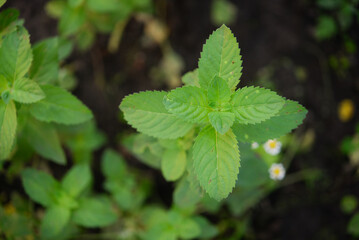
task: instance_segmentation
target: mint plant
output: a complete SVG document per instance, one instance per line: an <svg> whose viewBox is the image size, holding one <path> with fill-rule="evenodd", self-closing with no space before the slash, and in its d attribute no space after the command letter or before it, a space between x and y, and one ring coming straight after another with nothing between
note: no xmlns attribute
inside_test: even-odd
<svg viewBox="0 0 359 240"><path fill-rule="evenodd" d="M69 92L58 86L60 53L58 38L52 38L44 40L31 47L29 34L22 25L23 21L18 19L19 13L14 9L6 9L0 13L0 131L0 160L8 159L16 152L17 143L25 139L39 155L60 164L64 164L66 160L64 152L61 146L55 124L71 125L78 124L88 121L93 117L91 111L79 100Z"/></svg>
<svg viewBox="0 0 359 240"><path fill-rule="evenodd" d="M133 94L125 97L120 105L126 121L140 132L159 139L179 139L194 129L196 136L194 143L191 149L195 179L210 196L218 201L227 197L235 185L240 165L240 156L238 148L238 140L244 142L263 142L270 139L279 137L289 132L300 124L306 115L306 109L296 102L281 97L274 92L263 88L250 86L237 89L242 72L242 61L238 44L230 29L223 25L212 34L204 45L198 65L198 69L184 76L185 86L173 90L169 92L159 91L147 91ZM176 161L177 157L169 156L167 161ZM173 162L172 167L177 166Z"/></svg>
<svg viewBox="0 0 359 240"><path fill-rule="evenodd" d="M46 212L41 222L40 232L43 239L54 239L62 237L69 227L73 227L72 222L78 225L86 227L104 227L116 221L117 217L111 207L111 203L107 197L90 197L85 194L90 186L92 178L89 165L85 164L73 166L60 183L51 176L43 172L30 168L22 172L22 181L26 192L34 201L47 208Z"/></svg>

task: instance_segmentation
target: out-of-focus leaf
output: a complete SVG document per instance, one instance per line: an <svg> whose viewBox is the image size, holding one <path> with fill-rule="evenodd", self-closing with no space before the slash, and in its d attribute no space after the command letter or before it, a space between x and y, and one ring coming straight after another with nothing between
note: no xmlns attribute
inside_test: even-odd
<svg viewBox="0 0 359 240"><path fill-rule="evenodd" d="M43 219L42 220L40 229L41 235L43 239L54 239L65 227L69 221L70 219L71 214L70 210L62 207L57 206L53 206L47 210Z"/></svg>
<svg viewBox="0 0 359 240"><path fill-rule="evenodd" d="M65 191L72 197L76 198L78 196L90 185L91 181L91 173L90 168L88 164L80 164L75 166L68 172L67 173L62 181L62 186Z"/></svg>
<svg viewBox="0 0 359 240"><path fill-rule="evenodd" d="M180 178L184 172L186 167L186 152L180 149L169 149L164 152L161 162L161 168L163 175L167 181L174 181Z"/></svg>
<svg viewBox="0 0 359 240"><path fill-rule="evenodd" d="M74 211L73 221L78 224L85 227L104 227L109 225L113 223L117 220L117 216L113 210L111 206L111 202L105 197L99 198L85 198L81 200L79 204L79 208Z"/></svg>
<svg viewBox="0 0 359 240"><path fill-rule="evenodd" d="M228 25L232 24L235 20L237 15L237 11L238 11L235 5L229 1L227 0L214 0L212 1L211 12L211 19L214 24L218 26L224 24Z"/></svg>
<svg viewBox="0 0 359 240"><path fill-rule="evenodd" d="M71 35L76 33L85 22L86 20L86 16L85 12L83 8L76 8L74 9L69 7L65 7L67 8L64 8L62 13L59 25L59 30L62 35L67 36Z"/></svg>
<svg viewBox="0 0 359 240"><path fill-rule="evenodd" d="M354 236L359 236L359 213L356 214L351 218L347 228L347 232Z"/></svg>
<svg viewBox="0 0 359 240"><path fill-rule="evenodd" d="M66 164L66 159L65 154L61 146L57 133L55 129L51 124L40 122L34 119L28 119L26 127L25 125L24 134L30 145L33 147L36 152L42 156L59 164Z"/></svg>
<svg viewBox="0 0 359 240"><path fill-rule="evenodd" d="M335 21L332 17L324 15L323 15L318 18L318 22L315 30L315 34L319 41L324 40L331 38L337 33L337 27Z"/></svg>
<svg viewBox="0 0 359 240"><path fill-rule="evenodd" d="M52 177L46 173L33 169L29 168L22 172L21 176L23 185L26 193L31 197L31 199L37 202L46 207L53 205L55 201L54 196L54 191L59 188L59 183Z"/></svg>
<svg viewBox="0 0 359 240"><path fill-rule="evenodd" d="M196 216L192 219L200 226L201 232L201 233L199 236L200 239L212 239L217 236L219 232L216 226L215 226L208 221L205 217L200 216Z"/></svg>
<svg viewBox="0 0 359 240"><path fill-rule="evenodd" d="M19 11L15 9L10 8L8 9L2 10L0 13L0 35L4 33L2 32L7 28L14 22L18 19L19 15Z"/></svg>
<svg viewBox="0 0 359 240"><path fill-rule="evenodd" d="M33 56L34 56L32 65L30 71L30 78L40 84L44 84L53 83L58 79L59 69L59 57L58 38L49 38L34 45L33 50Z"/></svg>

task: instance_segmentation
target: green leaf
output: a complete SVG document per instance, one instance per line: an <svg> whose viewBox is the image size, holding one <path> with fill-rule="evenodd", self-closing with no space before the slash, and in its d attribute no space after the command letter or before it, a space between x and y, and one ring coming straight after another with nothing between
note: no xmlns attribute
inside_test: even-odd
<svg viewBox="0 0 359 240"><path fill-rule="evenodd" d="M54 191L59 188L59 184L53 177L46 173L30 168L28 168L23 171L21 175L22 181L25 191L30 197L34 201L46 207L53 205L55 200L53 197Z"/></svg>
<svg viewBox="0 0 359 240"><path fill-rule="evenodd" d="M178 88L171 91L168 94L164 99L164 104L168 111L174 114L179 118L183 119L191 123L207 123L208 119L207 115L211 110L208 104L206 93L203 89L197 87L189 86Z"/></svg>
<svg viewBox="0 0 359 240"><path fill-rule="evenodd" d="M182 220L178 227L179 235L181 238L182 239L193 239L198 237L201 233L201 229L197 222L192 219L188 218L186 218Z"/></svg>
<svg viewBox="0 0 359 240"><path fill-rule="evenodd" d="M82 28L80 32L76 34L76 41L78 48L82 51L84 51L91 47L91 46L95 40L96 36L96 32L91 28Z"/></svg>
<svg viewBox="0 0 359 240"><path fill-rule="evenodd" d="M84 2L84 0L68 0L68 3L71 8L75 8L81 6Z"/></svg>
<svg viewBox="0 0 359 240"><path fill-rule="evenodd" d="M256 87L245 87L237 90L235 94L232 99L232 111L235 115L237 123L244 124L256 124L268 119L277 114L284 104L285 100L274 92L264 88Z"/></svg>
<svg viewBox="0 0 359 240"><path fill-rule="evenodd" d="M53 86L47 85L41 86L41 87L45 94L46 98L32 105L30 109L31 114L36 118L41 121L50 122L54 122L62 124L78 124L90 120L93 116L90 110L78 99L69 92L61 88Z"/></svg>
<svg viewBox="0 0 359 240"><path fill-rule="evenodd" d="M149 226L143 234L142 232L141 239L146 240L154 240L152 239L161 240L177 240L178 238L177 239L176 229L170 225L169 225L165 222L161 222L157 225L154 225L150 227Z"/></svg>
<svg viewBox="0 0 359 240"><path fill-rule="evenodd" d="M223 24L220 28L213 32L203 47L203 51L201 53L201 57L198 64L199 68L199 74L200 84L203 89L208 89L212 80L216 75L226 80L230 89L234 90L239 82L241 76L242 66L242 62L240 54L240 50L236 39L231 32L232 31Z"/></svg>
<svg viewBox="0 0 359 240"><path fill-rule="evenodd" d="M24 28L20 27L20 28L4 37L2 44L0 47L0 74L4 75L5 78L12 83L17 79L22 78L28 71L30 67L32 60L32 55L31 46L29 40L29 35Z"/></svg>
<svg viewBox="0 0 359 240"><path fill-rule="evenodd" d="M94 0L87 0L87 4L88 8L96 12L103 13L113 12L116 11L121 8L121 4L119 1L115 0L100 1Z"/></svg>
<svg viewBox="0 0 359 240"><path fill-rule="evenodd" d="M53 199L55 199L55 205L64 207L65 208L72 210L72 209L76 209L78 206L78 202L65 191L62 189L60 184L59 183L59 188L55 191L53 195Z"/></svg>
<svg viewBox="0 0 359 240"><path fill-rule="evenodd" d="M73 221L81 226L88 227L104 227L109 225L113 223L117 220L117 216L114 212L111 207L111 203L105 196L100 198L85 198L80 201L79 208L75 210L73 217Z"/></svg>
<svg viewBox="0 0 359 240"><path fill-rule="evenodd" d="M341 3L341 1L339 0L317 0L316 3L319 7L330 10L334 10L334 9L338 8Z"/></svg>
<svg viewBox="0 0 359 240"><path fill-rule="evenodd" d="M68 223L70 219L71 214L70 210L59 206L53 206L47 210L41 222L40 233L41 231L41 237L44 239L54 239L57 235L61 233Z"/></svg>
<svg viewBox="0 0 359 240"><path fill-rule="evenodd" d="M145 182L137 181L134 176L128 174L127 176L123 176L123 178L118 180L110 180L106 181L104 186L106 190L108 190L112 195L114 199L122 211L129 211L139 209L142 205L147 195L148 189L148 184Z"/></svg>
<svg viewBox="0 0 359 240"><path fill-rule="evenodd" d="M94 121L89 121L79 125L74 125L62 127L61 129L65 135L65 140L66 145L73 154L73 161L77 163L89 163L93 157L92 154L95 150L99 149L106 141L106 137L103 132L99 131L96 127Z"/></svg>
<svg viewBox="0 0 359 240"><path fill-rule="evenodd" d="M215 76L210 85L208 91L208 99L210 106L217 107L221 107L223 106L230 101L231 96L231 92L226 81L222 78Z"/></svg>
<svg viewBox="0 0 359 240"><path fill-rule="evenodd" d="M71 197L75 198L77 197L90 185L91 181L91 173L90 168L88 164L80 164L75 166L69 171L67 173L62 181L62 187Z"/></svg>
<svg viewBox="0 0 359 240"><path fill-rule="evenodd" d="M317 25L315 29L315 35L320 41L323 40L328 39L336 35L337 31L337 26L334 19L330 16L322 15L320 16L319 16Z"/></svg>
<svg viewBox="0 0 359 240"><path fill-rule="evenodd" d="M40 42L36 44L33 48L33 56L34 56L32 65L30 71L30 78L40 84L44 84L53 83L58 79L59 69L59 59L58 42L58 38L50 38Z"/></svg>
<svg viewBox="0 0 359 240"><path fill-rule="evenodd" d="M163 151L163 149L158 142L156 138L143 134L133 134L126 137L124 138L122 142L126 149L130 151L135 157L145 164L151 167L156 169L160 169L161 162L161 158L160 157Z"/></svg>
<svg viewBox="0 0 359 240"><path fill-rule="evenodd" d="M53 1L48 1L45 6L45 10L47 14L48 15L53 18L60 18L64 10L68 3L62 0L51 0Z"/></svg>
<svg viewBox="0 0 359 240"><path fill-rule="evenodd" d="M211 125L216 129L216 131L220 133L220 134L224 134L230 129L234 122L235 118L234 114L230 112L212 112L208 114Z"/></svg>
<svg viewBox="0 0 359 240"><path fill-rule="evenodd" d="M202 129L195 141L193 148L194 169L199 181L201 185L211 197L218 201L227 197L235 185L240 165L240 157L235 136L230 129L226 134L222 135L217 133L214 128L208 126Z"/></svg>
<svg viewBox="0 0 359 240"><path fill-rule="evenodd" d="M14 102L10 100L9 104L5 104L3 100L0 99L0 160L6 159L8 157L11 152L14 142L16 134L17 122L16 108Z"/></svg>
<svg viewBox="0 0 359 240"><path fill-rule="evenodd" d="M239 187L240 188L236 188L226 201L228 205L230 212L235 216L243 216L244 213L250 208L254 206L264 197L266 193L266 189L265 188Z"/></svg>
<svg viewBox="0 0 359 240"><path fill-rule="evenodd" d="M0 12L0 35L5 33L8 32L4 29L6 29L14 22L18 19L19 15L19 11L15 9L9 8L10 9L6 9Z"/></svg>
<svg viewBox="0 0 359 240"><path fill-rule="evenodd" d="M75 8L65 7L63 10L60 20L59 25L59 30L61 34L65 37L67 37L71 35L76 33L86 21L86 15L84 9L85 8Z"/></svg>
<svg viewBox="0 0 359 240"><path fill-rule="evenodd" d="M350 26L351 26L353 22L353 18L358 12L357 8L356 8L350 3L345 3L347 4L342 5L338 13L338 21L340 25L342 31L347 31Z"/></svg>
<svg viewBox="0 0 359 240"><path fill-rule="evenodd" d="M29 119L24 129L24 134L29 143L34 149L38 154L47 159L54 161L54 162L62 165L66 163L66 159L65 154L61 146L59 138L55 129L52 125L46 123L40 122L34 119Z"/></svg>
<svg viewBox="0 0 359 240"><path fill-rule="evenodd" d="M6 0L0 0L0 7L6 3Z"/></svg>
<svg viewBox="0 0 359 240"><path fill-rule="evenodd" d="M242 187L250 187L254 188L264 184L270 180L268 172L268 166L264 159L260 158L261 157L250 148L249 144L243 145L245 144L239 144L239 148L241 153L241 167L238 174L237 186Z"/></svg>
<svg viewBox="0 0 359 240"><path fill-rule="evenodd" d="M228 0L214 0L212 1L211 12L211 19L214 24L218 26L222 24L232 24L236 19L238 10L236 6L231 2Z"/></svg>
<svg viewBox="0 0 359 240"><path fill-rule="evenodd" d="M250 143L255 142L262 143L270 139L278 138L290 132L294 129L301 124L307 113L306 109L295 101L287 100L281 110L274 116L268 120L261 123L255 125L251 125L239 124L235 123L232 128L234 133L239 141L244 142L248 142Z"/></svg>
<svg viewBox="0 0 359 240"><path fill-rule="evenodd" d="M190 72L187 72L182 78L182 82L187 86L191 86L200 87L198 73L198 69L196 69Z"/></svg>
<svg viewBox="0 0 359 240"><path fill-rule="evenodd" d="M188 177L183 177L177 185L173 194L173 200L176 205L177 206L181 208L188 208L196 205L202 198L198 191L193 190L190 185L190 183L188 179Z"/></svg>
<svg viewBox="0 0 359 240"><path fill-rule="evenodd" d="M121 155L120 155L116 152L110 149L107 149L104 153L102 157L101 168L102 166L102 171L107 178L116 179L120 179L126 174L127 168L126 164L124 160Z"/></svg>
<svg viewBox="0 0 359 240"><path fill-rule="evenodd" d="M175 139L183 136L192 128L192 124L187 123L177 118L168 112L163 104L163 99L167 92L152 91L147 91L145 92L136 93L125 97L120 105L120 109L123 111L125 120L133 127L137 129L138 131L154 137L166 139Z"/></svg>
<svg viewBox="0 0 359 240"><path fill-rule="evenodd" d="M359 213L358 213L354 215L350 220L347 228L347 232L354 236L359 236Z"/></svg>
<svg viewBox="0 0 359 240"><path fill-rule="evenodd" d="M58 57L60 62L64 61L65 59L69 57L73 50L74 44L72 40L63 38L58 38ZM66 68L62 68L61 71L63 72L67 70ZM61 73L58 74L61 75Z"/></svg>
<svg viewBox="0 0 359 240"><path fill-rule="evenodd" d="M199 239L213 239L217 236L219 232L216 226L212 225L205 217L200 216L196 216L192 219L200 226L201 232Z"/></svg>
<svg viewBox="0 0 359 240"><path fill-rule="evenodd" d="M358 205L358 199L353 195L345 195L341 200L340 207L341 205L341 210L345 213L349 214L353 213L356 209Z"/></svg>
<svg viewBox="0 0 359 240"><path fill-rule="evenodd" d="M186 152L180 149L169 149L164 152L164 153L162 157L161 164L161 168L164 178L168 181L175 181L180 178L183 174L185 170L186 166Z"/></svg>
<svg viewBox="0 0 359 240"><path fill-rule="evenodd" d="M11 93L11 98L16 101L22 103L33 103L39 101L44 98L45 98L45 94L44 93L40 87L36 82L26 78L23 78L15 80Z"/></svg>

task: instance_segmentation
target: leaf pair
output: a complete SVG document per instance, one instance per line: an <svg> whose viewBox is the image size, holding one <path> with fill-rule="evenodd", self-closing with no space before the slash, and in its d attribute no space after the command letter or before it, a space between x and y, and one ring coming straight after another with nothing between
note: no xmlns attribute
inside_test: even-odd
<svg viewBox="0 0 359 240"><path fill-rule="evenodd" d="M165 97L164 104L168 111L179 118L184 120L189 123L196 123L201 125L205 125L209 123L215 128L218 133L225 134L231 128L234 122L241 124L255 124L266 120L277 114L284 104L284 100L274 92L266 89L255 87L246 87L238 90L232 94L225 80L217 76L213 80L207 92L199 87L191 86L187 86L173 90Z"/></svg>

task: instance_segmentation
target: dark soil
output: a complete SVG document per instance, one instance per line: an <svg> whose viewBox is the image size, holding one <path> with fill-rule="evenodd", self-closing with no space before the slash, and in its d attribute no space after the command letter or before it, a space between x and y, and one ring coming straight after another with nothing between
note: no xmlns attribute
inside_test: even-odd
<svg viewBox="0 0 359 240"><path fill-rule="evenodd" d="M346 227L349 217L340 211L339 204L343 195L351 193L359 197L359 182L354 170L348 167L348 159L340 153L339 147L343 138L354 133L355 123L359 122L358 114L348 123L340 123L337 114L337 106L339 101L345 98L351 98L359 107L359 83L358 56L352 56L350 68L346 77L338 77L337 73L327 65L328 56L342 53L342 37L338 36L331 40L320 43L314 38L313 31L319 13L312 1L301 0L295 1L276 0L268 1L264 0L258 1L244 0L232 2L238 6L239 13L236 22L230 26L239 43L243 60L243 73L240 86L252 84L259 70L274 62L289 59L294 65L304 68L306 75L306 81L298 81L292 69L280 65L276 68L273 79L279 93L287 98L299 101L309 110L306 120L300 130L313 129L316 137L315 143L310 152L296 156L288 172L293 172L308 168L321 168L324 177L311 187L302 182L279 189L261 202L253 211L252 233L254 237L249 239L289 239L294 240L317 239L352 239L346 233ZM158 64L161 58L161 53L158 47L143 47L140 40L143 29L143 25L132 19L126 29L118 54L109 54L106 50L107 36L100 36L91 51L85 53L75 52L68 62L76 61L76 74L79 81L75 93L81 99L93 110L99 126L109 137L112 147L117 147L116 135L130 128L125 124L118 121L118 106L122 98L127 94L142 90L155 89L149 78L149 68ZM215 29L210 20L210 0L178 0L166 1L156 0L157 5L167 1L166 14L159 11L158 15L164 18L170 29L170 41L176 52L184 58L186 71L196 68L202 45L211 32ZM19 9L34 42L56 34L56 22L48 17L44 11L45 0L11 0L6 5ZM165 198L163 191L170 196L171 186L162 179L156 178L161 198ZM357 23L350 30L349 35L359 44L359 27ZM95 75L99 72L107 79L104 85L95 80ZM121 72L121 81L114 76Z"/></svg>

